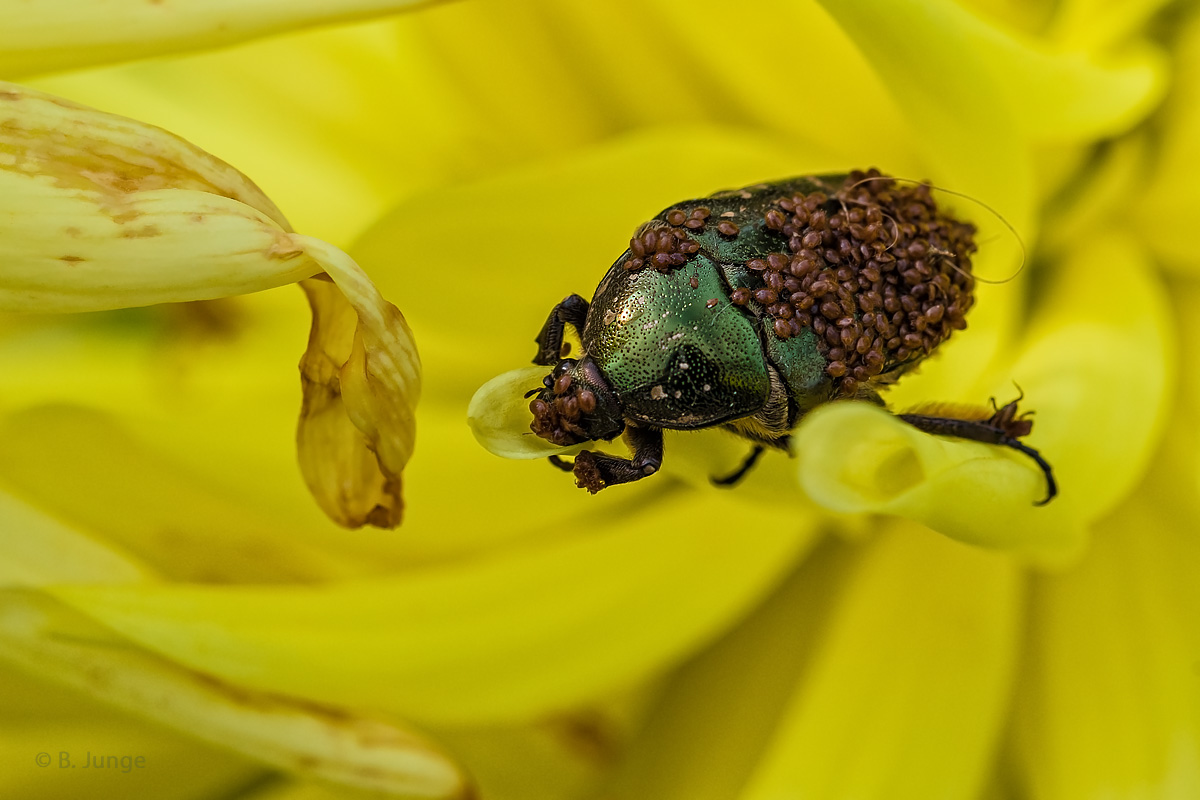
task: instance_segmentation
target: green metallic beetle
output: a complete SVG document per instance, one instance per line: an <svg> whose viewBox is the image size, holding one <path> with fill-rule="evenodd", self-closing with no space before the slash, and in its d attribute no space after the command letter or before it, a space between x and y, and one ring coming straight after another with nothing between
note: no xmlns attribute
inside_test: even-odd
<svg viewBox="0 0 1200 800"><path fill-rule="evenodd" d="M606 486L639 480L660 470L663 454L663 429L691 430L723 425L755 445L741 469L716 483L731 484L743 477L766 447L786 449L790 431L810 409L834 399L853 398L883 404L877 392L927 356L956 329L964 328L975 282L969 270L975 229L938 209L927 184L904 185L873 171L760 184L672 205L640 228L601 282L591 303L574 293L555 306L538 336L535 363L554 367L530 404L533 432L560 446L624 436L633 454L630 459L584 450L570 464L554 456L551 463L575 474L578 485L594 493ZM989 416L906 414L899 417L924 431L1014 447L1034 459L1046 475L1048 501L1057 493L1050 466L1032 449L1017 440L1032 429L1013 402ZM583 353L568 359L563 335L568 324L579 332Z"/></svg>

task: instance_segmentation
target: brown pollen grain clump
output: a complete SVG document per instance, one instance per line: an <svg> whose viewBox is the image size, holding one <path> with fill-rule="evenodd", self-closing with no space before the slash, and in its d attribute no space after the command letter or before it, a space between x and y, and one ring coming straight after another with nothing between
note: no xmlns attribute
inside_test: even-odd
<svg viewBox="0 0 1200 800"><path fill-rule="evenodd" d="M634 271L649 266L664 272L674 267L684 264L688 257L699 250L699 245L689 237L684 229L646 226L630 239L630 248L631 257L624 264L625 270ZM681 216L683 212L671 212Z"/></svg>
<svg viewBox="0 0 1200 800"><path fill-rule="evenodd" d="M529 407L534 419L529 428L537 435L559 446L567 446L590 440L581 424L583 416L596 411L597 399L592 391L574 386L570 373L560 375L551 386L541 391L530 403Z"/></svg>
<svg viewBox="0 0 1200 800"><path fill-rule="evenodd" d="M734 291L732 301L742 306L754 298L774 321L772 328L782 339L798 335L806 328L812 328L838 395L851 397L861 384L929 354L955 330L966 327L965 314L974 302L970 255L975 251L975 226L952 218L937 208L929 184L902 184L874 170L852 172L832 196L818 192L781 199L765 214L764 225L785 237L789 251L747 261L747 268L760 274L766 286L754 292Z"/></svg>

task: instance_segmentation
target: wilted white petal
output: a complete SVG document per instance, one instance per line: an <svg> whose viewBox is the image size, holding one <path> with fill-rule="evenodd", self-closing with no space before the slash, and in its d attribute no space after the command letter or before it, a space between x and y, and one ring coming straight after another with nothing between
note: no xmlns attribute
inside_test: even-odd
<svg viewBox="0 0 1200 800"><path fill-rule="evenodd" d="M558 446L532 432L530 425L533 419L525 393L534 388L540 388L550 369L545 366L530 366L508 372L491 379L475 392L468 409L468 423L477 441L491 453L505 458L520 459L535 459L552 455L577 453L585 445Z"/></svg>
<svg viewBox="0 0 1200 800"><path fill-rule="evenodd" d="M473 797L473 789L454 764L421 736L389 722L363 717L346 711L240 688L183 668L121 640L98 625L36 593L14 590L0 593L0 657L45 679L60 681L114 705L221 746L228 747L282 769L395 796L452 800Z"/></svg>
<svg viewBox="0 0 1200 800"><path fill-rule="evenodd" d="M301 363L304 398L298 438L302 471L320 506L341 525L395 527L401 517L401 471L411 455L415 436L414 411L420 388L420 364L409 329L398 309L383 298L366 274L345 253L322 241L295 233L274 205L244 174L167 131L15 85L0 82L0 310L47 312L85 311L214 298L251 292L326 274L304 284L315 317L308 349Z"/></svg>
<svg viewBox="0 0 1200 800"><path fill-rule="evenodd" d="M0 82L0 310L48 312L88 311L213 298L252 292L304 279L322 270L290 237L286 219L254 183L231 166L165 130L13 84Z"/></svg>

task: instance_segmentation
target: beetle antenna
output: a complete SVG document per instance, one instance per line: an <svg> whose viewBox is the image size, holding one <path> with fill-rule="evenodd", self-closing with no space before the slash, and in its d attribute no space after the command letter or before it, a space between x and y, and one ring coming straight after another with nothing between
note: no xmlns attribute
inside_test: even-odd
<svg viewBox="0 0 1200 800"><path fill-rule="evenodd" d="M1008 277L1000 280L991 280L973 274L969 275L972 279L985 284L997 285L1009 282L1016 278L1024 269L1028 261L1028 251L1022 238L1015 228L1006 218L990 205L983 201L966 193L940 187L929 182L900 177L879 175L865 177L846 188L851 189L868 182L887 180L923 185L928 185L931 189L967 200L983 208L997 219L1014 237L1021 251L1022 256L1020 264L1015 272ZM956 265L951 263L952 267L961 274L968 275Z"/></svg>
<svg viewBox="0 0 1200 800"><path fill-rule="evenodd" d="M884 217L891 223L892 241L885 247L884 252L890 251L900 239L900 234L897 221L892 215L880 208L880 213ZM839 195L837 198L848 221L849 213L845 201ZM877 178L869 178L857 182L848 188L853 188L869 180L874 180ZM850 203L865 206L869 204L851 199Z"/></svg>

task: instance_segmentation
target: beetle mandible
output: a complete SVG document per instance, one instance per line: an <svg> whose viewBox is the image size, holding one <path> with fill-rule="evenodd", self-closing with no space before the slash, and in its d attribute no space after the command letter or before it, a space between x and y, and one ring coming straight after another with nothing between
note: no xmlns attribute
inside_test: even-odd
<svg viewBox="0 0 1200 800"><path fill-rule="evenodd" d="M975 228L938 208L928 184L902 183L872 170L763 183L674 204L641 227L601 281L591 302L574 293L555 306L537 337L535 364L553 366L540 388L531 391L532 432L560 446L624 436L632 458L584 450L570 463L553 456L552 463L574 473L578 485L594 493L605 487L642 479L662 467L664 429L692 430L720 425L753 442L753 450L739 470L714 482L732 485L749 470L766 447L787 449L791 429L814 407L838 399L860 399L883 405L879 392L927 357L956 330L967 327L965 315L974 302L971 268ZM1017 414L1015 401L992 415L898 415L901 419L927 432L1009 446L1034 458L1046 477L1048 501L1057 493L1050 466L1037 451L1018 441L1032 426ZM577 330L583 348L578 358L567 357L563 334L568 324Z"/></svg>

